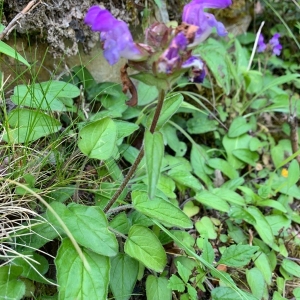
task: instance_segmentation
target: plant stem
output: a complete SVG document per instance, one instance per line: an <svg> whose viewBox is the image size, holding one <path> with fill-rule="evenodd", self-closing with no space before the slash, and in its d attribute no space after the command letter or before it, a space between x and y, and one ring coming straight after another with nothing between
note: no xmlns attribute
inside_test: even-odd
<svg viewBox="0 0 300 300"><path fill-rule="evenodd" d="M106 206L103 211L106 213L116 201L127 185L131 178L134 174L138 166L144 155L144 147L142 146L138 155L120 186L119 187L109 202ZM164 100L165 95L165 91L160 89L158 97L158 101L150 128L150 133L154 133L162 108Z"/></svg>

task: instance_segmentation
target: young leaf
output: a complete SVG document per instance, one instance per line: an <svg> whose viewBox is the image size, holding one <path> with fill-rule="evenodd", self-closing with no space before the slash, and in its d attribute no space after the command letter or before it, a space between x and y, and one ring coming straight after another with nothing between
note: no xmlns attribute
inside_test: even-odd
<svg viewBox="0 0 300 300"><path fill-rule="evenodd" d="M252 125L248 123L247 122L245 118L241 116L238 117L233 119L228 132L228 137L233 138L237 137L243 134L248 132L251 129Z"/></svg>
<svg viewBox="0 0 300 300"><path fill-rule="evenodd" d="M261 272L264 278L265 282L269 285L271 285L272 280L272 271L271 267L270 262L266 254L262 252L258 252L255 256L255 259L253 259L255 265Z"/></svg>
<svg viewBox="0 0 300 300"><path fill-rule="evenodd" d="M96 158L100 160L105 160L112 156L114 147L116 146L117 130L115 123L109 118L104 118L89 124L82 128L79 133L79 138L78 147L80 148L81 152L91 158Z"/></svg>
<svg viewBox="0 0 300 300"><path fill-rule="evenodd" d="M57 270L57 280L59 287L59 299L69 300L78 299L96 299L103 300L107 299L107 296L109 280L110 262L108 257L97 254L87 249L83 249L83 254L89 266L87 270L77 252L68 238L62 240L62 244L59 248L55 263Z"/></svg>
<svg viewBox="0 0 300 300"><path fill-rule="evenodd" d="M295 160L292 160L288 169L288 187L292 187L293 185L297 183L300 177L300 172L299 165L298 161L294 159Z"/></svg>
<svg viewBox="0 0 300 300"><path fill-rule="evenodd" d="M20 274L21 275L22 271L22 267L16 266L6 265L0 267L0 298L5 299L12 299L17 300L22 299L25 293L25 286L24 282L19 279Z"/></svg>
<svg viewBox="0 0 300 300"><path fill-rule="evenodd" d="M168 279L164 277L157 277L152 275L148 275L146 282L146 292L147 300L171 300L172 298L172 291L168 286Z"/></svg>
<svg viewBox="0 0 300 300"><path fill-rule="evenodd" d="M156 197L151 200L149 199L147 194L143 192L135 191L132 194L132 201L134 206L136 210L146 215L147 216L155 219L170 227L174 226L184 228L192 228L192 223L188 216L170 202L167 201L161 198Z"/></svg>
<svg viewBox="0 0 300 300"><path fill-rule="evenodd" d="M253 295L254 296L258 299L262 299L264 293L265 285L266 285L262 274L259 269L254 267L255 268L249 269L251 270L246 270L246 274L247 282L250 288Z"/></svg>
<svg viewBox="0 0 300 300"><path fill-rule="evenodd" d="M275 243L274 236L271 228L264 216L259 209L253 206L249 206L247 209L248 213L249 213L255 218L256 222L256 224L254 224L254 227L264 242L275 250L277 251L278 247Z"/></svg>
<svg viewBox="0 0 300 300"><path fill-rule="evenodd" d="M124 249L127 254L132 257L138 260L142 263L147 267L157 272L162 272L166 264L166 255L165 251L157 237L151 230L145 227L138 225L133 225L130 229L128 236L128 238L125 243Z"/></svg>
<svg viewBox="0 0 300 300"><path fill-rule="evenodd" d="M164 144L162 134L159 132L155 132L152 134L148 131L146 131L145 136L145 152L146 164L148 183L148 195L151 200L155 195L157 184L159 179L161 166L164 153Z"/></svg>
<svg viewBox="0 0 300 300"><path fill-rule="evenodd" d="M168 286L173 290L175 290L179 292L183 292L185 289L185 283L177 276L173 274L171 277L170 277Z"/></svg>
<svg viewBox="0 0 300 300"><path fill-rule="evenodd" d="M206 237L205 239L204 237L203 246L201 257L206 261L211 264L212 264L215 258L215 254L213 248L211 244Z"/></svg>
<svg viewBox="0 0 300 300"><path fill-rule="evenodd" d="M217 238L217 234L215 228L215 227L210 218L206 216L205 216L200 219L202 220L197 221L195 224L196 229L200 234L202 236L209 239L215 239Z"/></svg>
<svg viewBox="0 0 300 300"><path fill-rule="evenodd" d="M130 298L135 285L138 273L139 265L138 261L134 259L123 253L119 253L119 254L111 259L110 282L110 287L114 296L115 300L126 300Z"/></svg>
<svg viewBox="0 0 300 300"><path fill-rule="evenodd" d="M247 265L255 252L260 248L256 246L244 245L231 245L230 247L226 248L219 262L219 264L224 264L231 267L241 267Z"/></svg>
<svg viewBox="0 0 300 300"><path fill-rule="evenodd" d="M292 261L288 259L283 259L282 263L282 267L289 273L292 275L297 277L300 278L300 267L297 263Z"/></svg>
<svg viewBox="0 0 300 300"><path fill-rule="evenodd" d="M195 195L195 199L199 202L205 205L213 208L223 212L228 212L230 207L229 206L226 201L225 201L220 197L208 191L204 190L201 191Z"/></svg>
<svg viewBox="0 0 300 300"><path fill-rule="evenodd" d="M76 240L79 244L88 248L99 254L110 256L115 256L118 252L118 244L115 235L108 230L108 222L104 213L99 207L88 206L72 203L68 207L58 202L52 202L51 206L62 219ZM60 225L50 211L46 211L48 217L54 225L60 227Z"/></svg>
<svg viewBox="0 0 300 300"><path fill-rule="evenodd" d="M182 280L186 283L188 282L191 275L191 271L186 267L183 265L178 261L176 265L177 267L178 272Z"/></svg>

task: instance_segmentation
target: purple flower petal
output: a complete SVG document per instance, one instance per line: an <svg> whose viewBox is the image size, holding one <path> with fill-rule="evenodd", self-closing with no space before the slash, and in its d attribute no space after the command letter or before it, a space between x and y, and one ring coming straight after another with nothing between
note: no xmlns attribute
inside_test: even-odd
<svg viewBox="0 0 300 300"><path fill-rule="evenodd" d="M201 0L193 0L192 2L199 4L200 4L204 7L202 8L213 8L218 9L225 8L231 5L232 3L232 1L230 0L205 0L207 1Z"/></svg>
<svg viewBox="0 0 300 300"><path fill-rule="evenodd" d="M262 34L260 34L259 37L258 41L258 45L257 52L263 52L265 51L267 46L264 42L264 38Z"/></svg>
<svg viewBox="0 0 300 300"><path fill-rule="evenodd" d="M270 39L269 44L271 47L273 51L273 54L276 55L280 55L282 48L282 46L279 41L280 35L279 33L275 33L277 34L273 34L275 35Z"/></svg>
<svg viewBox="0 0 300 300"><path fill-rule="evenodd" d="M192 56L188 59L182 64L182 68L192 68L192 74L191 81L195 83L202 83L205 77L206 73L204 68L204 64L200 58L195 56Z"/></svg>
<svg viewBox="0 0 300 300"><path fill-rule="evenodd" d="M184 6L182 19L185 23L199 27L194 40L193 44L188 47L192 47L198 44L203 41L209 36L214 26L217 30L217 33L221 36L228 35L224 25L220 22L217 21L213 15L204 11L205 8L223 8L228 6L231 4L231 0L227 0L221 1L222 0L212 1L208 1L195 0Z"/></svg>
<svg viewBox="0 0 300 300"><path fill-rule="evenodd" d="M131 60L138 61L146 59L148 55L146 53L142 53L141 51L134 42L132 36L126 23L122 21L116 19L108 10L100 8L99 6L92 6L87 13L85 19L85 23L91 26L92 31L100 31L100 40L103 42L104 56L108 62L112 65L116 63L121 57Z"/></svg>

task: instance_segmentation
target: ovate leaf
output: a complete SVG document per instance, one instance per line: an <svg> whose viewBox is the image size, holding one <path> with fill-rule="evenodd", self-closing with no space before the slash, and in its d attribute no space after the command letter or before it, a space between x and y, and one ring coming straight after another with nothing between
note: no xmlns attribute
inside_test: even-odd
<svg viewBox="0 0 300 300"><path fill-rule="evenodd" d="M147 267L157 272L162 272L166 264L166 254L157 236L149 229L145 227L138 225L133 225L130 230L128 235L128 239L126 240L124 249L127 254L143 263Z"/></svg>
<svg viewBox="0 0 300 300"><path fill-rule="evenodd" d="M136 210L144 214L149 217L153 218L170 227L174 226L184 228L192 228L192 223L188 216L184 213L177 207L172 204L172 203L160 198L156 197L150 200L147 194L143 192L135 191L132 194L132 198L133 204Z"/></svg>
<svg viewBox="0 0 300 300"><path fill-rule="evenodd" d="M63 300L84 299L89 299L106 300L107 296L109 280L110 262L108 257L97 254L87 249L83 249L83 254L89 266L87 270L77 252L68 238L63 240L58 252L55 262L57 270L57 280L59 287L59 299Z"/></svg>
<svg viewBox="0 0 300 300"><path fill-rule="evenodd" d="M110 282L110 287L114 296L115 300L126 300L130 298L135 285L138 273L139 265L138 261L123 253L119 253L119 254L111 259Z"/></svg>
<svg viewBox="0 0 300 300"><path fill-rule="evenodd" d="M24 282L19 279L23 270L22 267L16 266L6 265L0 267L0 298L3 299L12 299L17 300L22 299L24 294L25 294L25 286Z"/></svg>
<svg viewBox="0 0 300 300"><path fill-rule="evenodd" d="M158 277L151 275L150 274L147 278L146 283L146 292L147 300L171 300L172 298L172 291L168 286L168 282L167 278L163 277Z"/></svg>
<svg viewBox="0 0 300 300"><path fill-rule="evenodd" d="M108 223L105 215L102 210L98 207L81 205L73 203L66 207L61 203L57 202L52 202L51 206L61 218L79 244L88 248L99 254L110 256L115 256L118 251L118 244L115 235L108 230ZM50 211L47 211L47 214L53 224L59 227L60 225Z"/></svg>
<svg viewBox="0 0 300 300"><path fill-rule="evenodd" d="M255 252L260 248L256 246L244 245L231 245L230 247L226 248L219 262L220 264L224 264L231 267L241 267L247 265Z"/></svg>
<svg viewBox="0 0 300 300"><path fill-rule="evenodd" d="M116 141L117 135L117 130L116 126L112 120L108 117L99 120L87 125L80 130L79 135L79 139L78 146L82 152L86 155L91 158L96 158L100 160L105 160L112 156Z"/></svg>

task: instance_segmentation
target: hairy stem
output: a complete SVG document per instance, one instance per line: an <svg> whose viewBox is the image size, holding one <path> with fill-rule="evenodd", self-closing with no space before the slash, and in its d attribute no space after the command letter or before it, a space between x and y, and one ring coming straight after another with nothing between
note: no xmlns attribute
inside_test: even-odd
<svg viewBox="0 0 300 300"><path fill-rule="evenodd" d="M144 155L144 147L142 146L138 155L123 181L109 202L106 206L103 211L106 213L117 200L120 195L123 191L134 174L138 166ZM158 101L156 109L153 118L150 128L150 133L154 133L162 108L165 95L165 91L164 90L160 90L158 97Z"/></svg>

